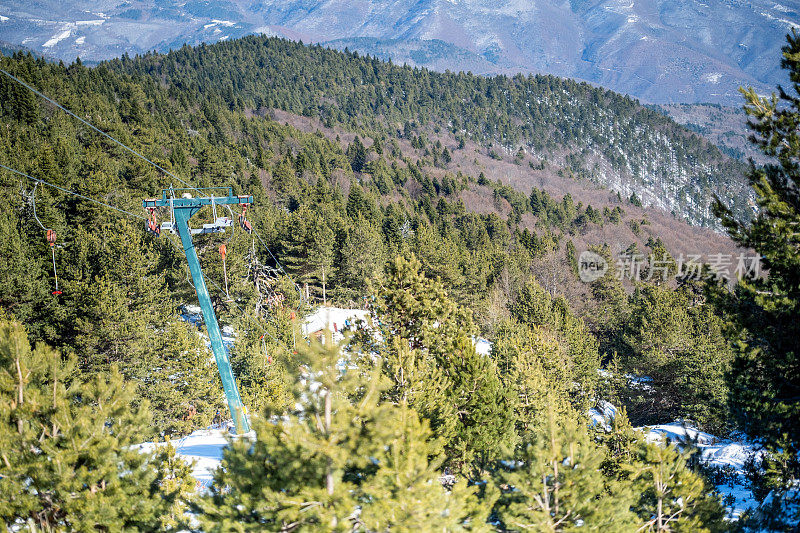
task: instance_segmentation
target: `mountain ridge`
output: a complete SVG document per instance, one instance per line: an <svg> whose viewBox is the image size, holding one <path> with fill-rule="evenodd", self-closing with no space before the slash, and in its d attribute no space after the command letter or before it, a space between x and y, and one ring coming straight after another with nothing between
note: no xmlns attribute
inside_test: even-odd
<svg viewBox="0 0 800 533"><path fill-rule="evenodd" d="M319 117L326 124L343 124L350 130L375 129L388 135L419 136L416 126L446 129L481 145L487 154L527 154L562 169L562 173L597 183L628 198L634 193L647 205L654 205L698 225L716 225L717 221L710 209L711 196L717 194L738 213L746 217L749 193L743 177L743 165L723 155L715 146L667 118L629 98L585 84L549 76L485 77L467 74L439 73L424 69L393 65L373 58L333 51L317 45L307 46L277 38L249 36L242 39L135 58L125 58L104 63L103 68L150 77L172 89L224 100L230 108L278 108L300 115Z"/></svg>
<svg viewBox="0 0 800 533"><path fill-rule="evenodd" d="M636 3L619 0L572 1L568 3L470 0L461 2L442 0L391 2L384 0L363 0L355 3L336 0L279 2L263 0L190 1L140 0L118 4L109 0L60 2L45 0L34 5L18 0L10 0L0 12L0 38L70 61L80 54L83 59L93 61L154 50L162 52L188 44L211 43L259 32L344 49L353 49L393 61L440 70L471 71L481 75L528 73L545 73L587 81L654 103L739 103L738 86L746 85L768 93L780 79L780 68L773 62L789 29L800 27L800 5L794 1L727 1L712 5L696 0L647 0Z"/></svg>

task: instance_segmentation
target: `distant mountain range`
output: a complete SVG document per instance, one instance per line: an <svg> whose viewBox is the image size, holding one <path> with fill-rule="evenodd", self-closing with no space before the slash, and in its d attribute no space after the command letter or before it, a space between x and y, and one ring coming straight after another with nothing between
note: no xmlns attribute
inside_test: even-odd
<svg viewBox="0 0 800 533"><path fill-rule="evenodd" d="M583 79L653 103L712 102L740 106L739 85L749 85L767 93L784 80L779 67L780 49L790 28L800 28L800 3L794 0L724 0L705 3L699 0L375 0L66 0L6 0L0 7L0 39L55 58L73 61L77 57L90 61L180 47L184 43L216 42L254 33L263 33L359 51L394 61L428 67L435 70L469 70L478 74L533 72Z"/></svg>

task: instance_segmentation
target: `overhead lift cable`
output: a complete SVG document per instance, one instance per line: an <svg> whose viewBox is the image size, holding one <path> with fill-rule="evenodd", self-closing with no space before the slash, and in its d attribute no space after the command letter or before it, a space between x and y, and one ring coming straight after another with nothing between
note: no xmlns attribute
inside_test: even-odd
<svg viewBox="0 0 800 533"><path fill-rule="evenodd" d="M246 414L230 365L227 354L222 344L218 323L204 282L200 265L191 237L193 233L216 233L230 226L229 219L217 219L216 214L216 203L228 204L233 203L242 205L243 209L239 217L239 221L245 231L252 232L252 226L246 219L247 206L252 202L252 195L234 197L229 187L227 197L211 197L192 199L190 193L179 199L174 198L174 191L171 183L169 189L163 191L163 199L144 199L143 208L150 210L150 217L142 217L58 187L54 187L74 195L136 217L145 220L147 230L159 236L161 227L156 224L155 207L169 207L174 221L170 226L179 233L196 288L225 393L237 433L248 433L250 429ZM198 192L202 197L203 192L110 135L91 124L68 109L8 72L0 68L0 72L119 146L177 181ZM204 224L200 230L191 230L188 226L188 220L202 205L208 205L209 200L216 220L211 224ZM33 180L54 186L3 165L5 169ZM276 262L284 274L288 275L259 235L258 238ZM51 247L54 243L55 233L51 231L48 235L48 241L52 232ZM181 207L180 218L176 216L176 207ZM302 296L302 292L297 284L293 283ZM170 191L170 199L166 198Z"/></svg>
<svg viewBox="0 0 800 533"><path fill-rule="evenodd" d="M0 68L0 72L21 85L65 112L85 125L113 142L142 160L152 165L166 175L174 179L192 189L197 189L174 174L146 157L137 151L129 147L109 134L101 130L65 107L15 76Z"/></svg>
<svg viewBox="0 0 800 533"><path fill-rule="evenodd" d="M44 180L34 177L10 167L0 164L0 168L29 179L35 183L34 192L37 185L42 184L51 187L64 193L102 206L132 217L143 220L148 220L147 217L122 209L48 182ZM235 302L231 302L241 313L249 318L268 336L284 347L287 351L291 351L289 347L279 339L273 335L253 316L248 313ZM52 230L52 229L45 227L36 214L34 202L34 216L37 222L45 231ZM212 279L208 280L221 292L228 293ZM179 250L179 245L170 239Z"/></svg>
<svg viewBox="0 0 800 533"><path fill-rule="evenodd" d="M35 195L39 184L43 184L75 197L83 199L136 218L144 219L144 217L134 213L123 210L105 203L69 190L34 177L0 163L0 168L34 181L34 188L31 197L34 218L38 224L46 233L46 238L51 250L55 285L55 289L51 291L53 295L61 295L63 291L59 290L58 277L55 256L55 247L57 236L54 229L46 227L39 218L36 209L36 200Z"/></svg>
<svg viewBox="0 0 800 533"><path fill-rule="evenodd" d="M154 167L166 175L176 180L191 189L199 191L199 189L146 157L139 152L129 147L109 134L101 130L56 101L20 79L12 74L1 68L0 72L37 95L76 119L94 131L98 133L132 154ZM302 298L302 290L290 275L286 271L276 257L266 245L263 239L252 228L245 218L246 208L239 218L246 231L255 233L262 245L273 259L281 272L289 278ZM147 220L145 217L138 217Z"/></svg>
<svg viewBox="0 0 800 533"><path fill-rule="evenodd" d="M94 199L64 188L41 179L32 176L2 164L0 164L0 168L4 169L11 172L31 180L38 184L42 184L78 198L100 205L138 219L147 220L144 216L107 204L98 200Z"/></svg>

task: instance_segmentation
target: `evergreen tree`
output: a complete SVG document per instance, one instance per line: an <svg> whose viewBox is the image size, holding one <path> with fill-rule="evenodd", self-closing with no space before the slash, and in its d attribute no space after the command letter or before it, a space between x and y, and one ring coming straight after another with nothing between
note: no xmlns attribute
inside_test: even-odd
<svg viewBox="0 0 800 533"><path fill-rule="evenodd" d="M363 144L358 136L356 136L353 142L349 145L346 153L351 167L354 172L361 172L364 170L367 160L368 153L366 148Z"/></svg>
<svg viewBox="0 0 800 533"><path fill-rule="evenodd" d="M512 447L515 441L512 399L501 383L494 361L477 353L471 337L474 327L470 316L447 296L440 282L428 280L420 271L422 264L413 256L407 260L399 256L387 264L386 273L373 290L375 298L373 306L374 323L380 328L380 339L371 349L379 354L386 354L384 371L395 385L388 392L393 399L407 398L411 406L429 419L435 434L443 439L448 466L466 473L499 457L500 452ZM423 393L431 389L440 391L430 395Z"/></svg>
<svg viewBox="0 0 800 533"><path fill-rule="evenodd" d="M710 488L701 475L692 471L687 465L687 457L692 452L681 452L674 443L650 443L643 439L635 445L634 461L625 467L631 472L634 492L640 495L638 502L634 506L634 510L644 522L644 528L649 531L664 533L675 531L688 531L702 533L710 533L726 531L728 526L724 520L725 513L715 492Z"/></svg>
<svg viewBox="0 0 800 533"><path fill-rule="evenodd" d="M509 306L512 317L518 321L535 329L540 328L556 339L562 348L561 369L556 371L571 376L572 389L570 395L573 405L581 412L589 408L593 401L592 394L597 382L597 370L600 364L596 340L589 332L582 320L572 314L566 301L563 297L552 298L533 277L519 288Z"/></svg>
<svg viewBox="0 0 800 533"><path fill-rule="evenodd" d="M126 366L125 375L129 382L138 384L137 397L149 401L153 411L153 421L160 434L171 435L185 435L198 428L206 427L211 423L216 412L226 408L218 371L210 351L202 339L183 322L172 321L164 325L159 335L152 339L153 344Z"/></svg>
<svg viewBox="0 0 800 533"><path fill-rule="evenodd" d="M146 405L132 406L133 389L117 371L85 378L77 374L74 357L63 360L60 354L41 343L32 350L22 326L4 320L0 325L0 459L0 516L8 528L32 530L98 531L171 529L182 523L180 508L194 482L186 465L167 449L151 453L140 451L136 445L148 431L149 413Z"/></svg>
<svg viewBox="0 0 800 533"><path fill-rule="evenodd" d="M385 261L385 249L381 235L376 227L359 214L353 222L340 229L337 237L336 246L336 288L343 299L350 297L358 298L363 295L367 280L378 275Z"/></svg>
<svg viewBox="0 0 800 533"><path fill-rule="evenodd" d="M491 500L486 505L477 499L475 487L467 487L463 480L448 489L442 485L435 463L429 462L429 456L437 447L426 424L405 404L380 402L381 376L378 366L362 375L328 335L323 346L318 343L301 348L291 370L296 380L294 390L298 406L290 415L271 420L267 417L254 420L255 440L243 439L233 441L224 452L222 465L215 473L211 491L197 502L196 507L203 531L256 531L271 530L294 531L408 531L433 528L443 531L488 531L486 520Z"/></svg>
<svg viewBox="0 0 800 533"><path fill-rule="evenodd" d="M545 423L549 410L556 411L561 417L575 414L570 401L576 377L571 372L566 351L553 334L541 327L530 327L507 321L500 324L496 331L491 353L497 362L503 384L509 391L513 392L517 433L524 439Z"/></svg>
<svg viewBox="0 0 800 533"><path fill-rule="evenodd" d="M800 255L797 248L800 222L800 80L800 36L793 30L784 47L781 65L788 70L792 90L778 87L778 96L760 97L752 88L743 92L746 102L745 111L752 118L748 123L753 132L751 139L772 161L763 167L751 166L748 177L756 196L757 213L751 222L740 221L719 199L714 206L733 239L744 248L753 249L761 256L761 267L768 270L768 276L740 280L732 298L724 298L733 316L738 341L736 355L730 375L730 405L732 413L740 428L757 438L772 452L787 451L795 458L800 452L800 364ZM795 461L792 467L780 474L781 494L800 481L800 464Z"/></svg>
<svg viewBox="0 0 800 533"><path fill-rule="evenodd" d="M616 481L605 479L599 471L605 455L589 437L588 430L573 420L559 418L551 406L539 432L531 435L529 440L522 445L521 453L507 470L501 470L498 476L507 489L495 509L506 530L550 532L571 531L638 531L640 522L630 509L635 500L631 489Z"/></svg>
<svg viewBox="0 0 800 533"><path fill-rule="evenodd" d="M724 407L729 393L724 379L732 358L732 348L723 333L723 323L710 306L701 301L694 301L691 294L682 288L674 290L667 287L643 284L636 289L629 302L630 309L619 341L615 344L619 352L620 370L649 378L646 388L633 381L620 391L631 413L636 413L634 423L643 424L669 422L681 417L689 418L712 431L726 431L728 417Z"/></svg>

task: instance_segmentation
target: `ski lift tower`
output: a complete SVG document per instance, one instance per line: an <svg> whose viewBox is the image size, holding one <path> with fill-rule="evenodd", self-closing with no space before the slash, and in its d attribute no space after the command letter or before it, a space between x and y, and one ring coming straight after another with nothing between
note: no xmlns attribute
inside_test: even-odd
<svg viewBox="0 0 800 533"><path fill-rule="evenodd" d="M234 196L231 188L207 188L205 189L171 189L162 191L162 199L145 199L142 206L151 212L151 219L147 221L147 230L157 235L163 230L168 230L179 235L185 253L220 376L231 416L234 422L237 435L250 431L245 409L240 396L231 367L227 351L223 344L219 326L204 279L198 257L193 243L192 234L221 233L234 224L233 219L226 217L217 217L216 209L217 205L242 205L245 211L253 201L253 196ZM211 206L214 213L213 222L200 228L193 229L188 226L189 219L204 206ZM171 220L156 227L154 212L157 207L170 208ZM243 227L250 227L243 214L239 218ZM193 198L190 191L212 195ZM223 190L228 194L216 196L211 192ZM176 197L176 193L181 193L181 197Z"/></svg>

